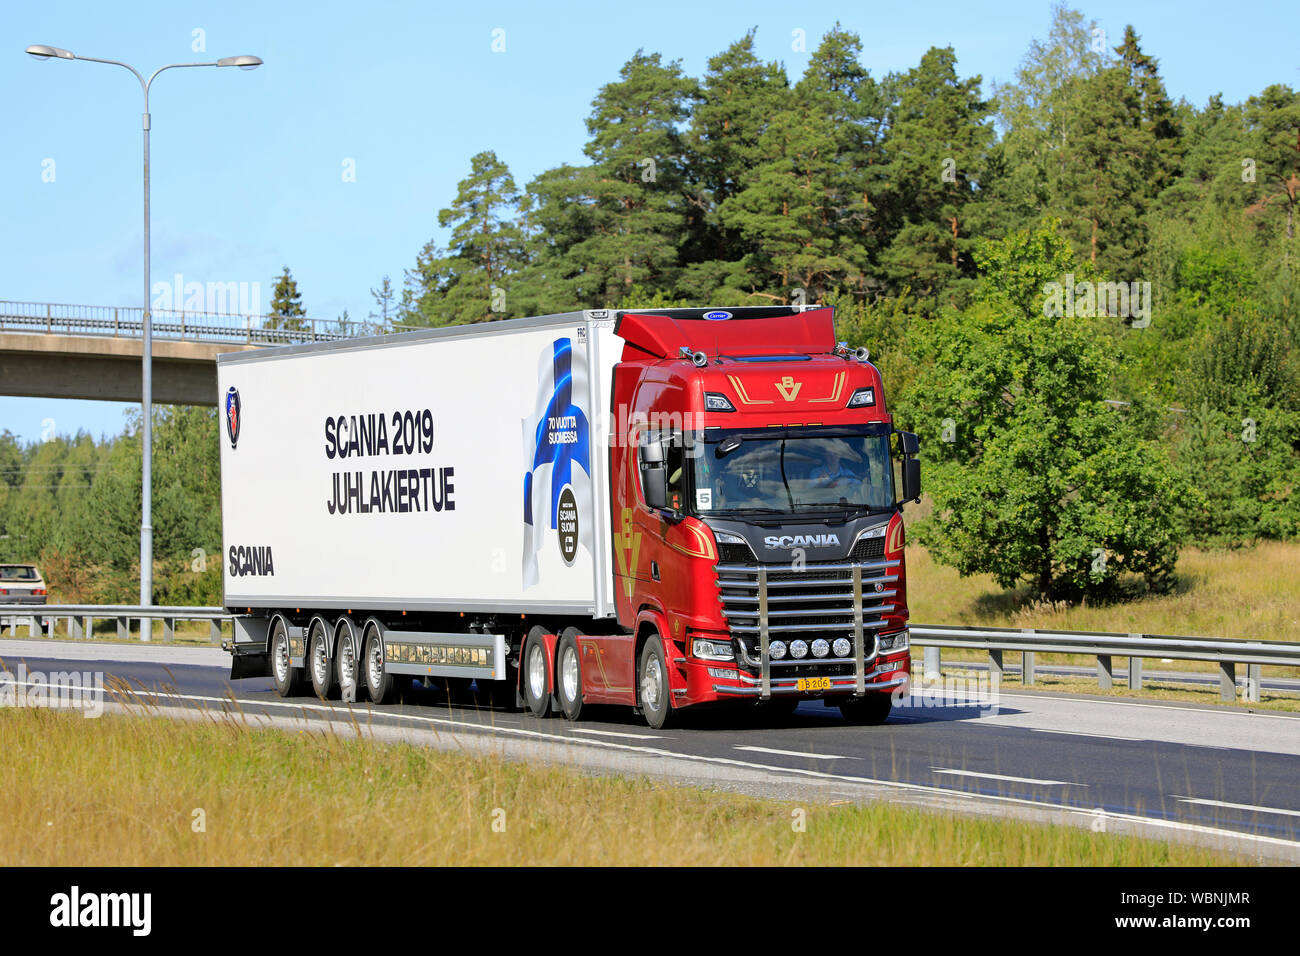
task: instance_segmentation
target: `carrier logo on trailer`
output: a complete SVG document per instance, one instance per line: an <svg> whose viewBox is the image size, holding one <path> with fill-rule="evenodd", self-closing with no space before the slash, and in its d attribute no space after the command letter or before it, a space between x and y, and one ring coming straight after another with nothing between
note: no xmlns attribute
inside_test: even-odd
<svg viewBox="0 0 1300 956"><path fill-rule="evenodd" d="M241 427L241 403L239 393L236 387L231 386L225 396L225 420L227 433L233 450L236 447Z"/></svg>

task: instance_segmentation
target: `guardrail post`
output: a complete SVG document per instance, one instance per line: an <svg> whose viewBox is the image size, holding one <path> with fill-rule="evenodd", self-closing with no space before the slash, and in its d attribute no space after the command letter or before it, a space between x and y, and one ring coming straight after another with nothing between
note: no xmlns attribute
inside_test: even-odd
<svg viewBox="0 0 1300 956"><path fill-rule="evenodd" d="M1226 702L1236 702L1235 662L1229 661L1219 661L1221 699Z"/></svg>
<svg viewBox="0 0 1300 956"><path fill-rule="evenodd" d="M1022 667L1022 684L1026 686L1034 684L1036 679L1035 668L1035 652L1031 651L1025 651L1021 653L1023 658Z"/></svg>
<svg viewBox="0 0 1300 956"><path fill-rule="evenodd" d="M42 626L39 618L33 615L29 617L28 621L29 637L34 639L42 635Z"/></svg>
<svg viewBox="0 0 1300 956"><path fill-rule="evenodd" d="M1103 690L1113 690L1113 663L1111 655L1097 655L1097 667L1099 688Z"/></svg>
<svg viewBox="0 0 1300 956"><path fill-rule="evenodd" d="M117 618L117 638L121 641L129 640L129 619L123 616Z"/></svg>
<svg viewBox="0 0 1300 956"><path fill-rule="evenodd" d="M165 643L174 643L175 618L163 617L163 631Z"/></svg>
<svg viewBox="0 0 1300 956"><path fill-rule="evenodd" d="M119 333L119 321L118 308L115 307L113 310L114 320L114 337L117 337Z"/></svg>
<svg viewBox="0 0 1300 956"><path fill-rule="evenodd" d="M1261 693L1262 665L1258 664L1247 664L1245 687L1243 693L1243 701L1259 703Z"/></svg>
<svg viewBox="0 0 1300 956"><path fill-rule="evenodd" d="M48 335L51 331L51 324L52 320L51 311L51 305L47 302L46 307L47 328L46 331Z"/></svg>
<svg viewBox="0 0 1300 956"><path fill-rule="evenodd" d="M221 626L220 621L215 618L210 621L210 643L219 644L221 639Z"/></svg>
<svg viewBox="0 0 1300 956"><path fill-rule="evenodd" d="M75 615L69 616L69 636L75 640L83 637L80 620Z"/></svg>
<svg viewBox="0 0 1300 956"><path fill-rule="evenodd" d="M1003 651L1000 649L991 649L988 651L989 657L989 668L991 681L995 679L1000 683L1003 676Z"/></svg>
<svg viewBox="0 0 1300 956"><path fill-rule="evenodd" d="M1128 688L1131 690L1141 689L1142 685L1142 660L1140 657L1130 656L1128 660Z"/></svg>
<svg viewBox="0 0 1300 956"><path fill-rule="evenodd" d="M928 646L924 648L924 676L927 681L932 681L939 680L941 675L941 648L937 646Z"/></svg>

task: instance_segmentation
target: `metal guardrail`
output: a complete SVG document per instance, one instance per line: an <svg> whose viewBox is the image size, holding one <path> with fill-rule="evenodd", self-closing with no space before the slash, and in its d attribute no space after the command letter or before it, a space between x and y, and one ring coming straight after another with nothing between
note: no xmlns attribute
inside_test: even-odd
<svg viewBox="0 0 1300 956"><path fill-rule="evenodd" d="M221 639L221 625L232 620L233 616L222 607L187 607L183 606L151 607L120 605L47 605L18 604L0 606L0 634L7 626L10 636L16 636L19 626L26 626L30 637L55 637L59 623L66 620L66 632L73 640L93 638L94 621L99 620L112 620L116 622L117 640L132 640L132 621L138 622L138 632L143 640L148 640L143 622L162 621L164 642L173 643L177 621L209 621L209 643L218 644Z"/></svg>
<svg viewBox="0 0 1300 956"><path fill-rule="evenodd" d="M1262 666L1300 667L1300 643L1232 640L1205 637L1107 632L915 625L910 628L910 643L925 649L925 675L939 675L939 650L944 647L982 650L988 654L990 670L1002 677L1004 653L1022 653L1022 683L1035 683L1035 653L1074 654L1097 657L1100 688L1111 689L1114 680L1113 657L1128 659L1128 686L1134 690L1142 687L1142 660L1147 658L1217 662L1219 666L1221 694L1224 700L1237 700L1236 665L1247 666L1243 700L1258 702ZM211 644L221 641L221 626L234 617L221 607L158 607L94 605L27 605L0 605L0 632L7 626L12 636L26 624L31 637L55 635L59 621L67 621L67 634L76 640L92 637L94 620L116 620L118 640L131 639L131 621L162 620L164 642L174 641L176 621L209 621Z"/></svg>
<svg viewBox="0 0 1300 956"><path fill-rule="evenodd" d="M911 644L925 648L925 672L928 677L939 673L939 648L946 647L983 650L988 653L990 671L1002 675L1004 651L1022 653L1022 682L1027 685L1035 682L1035 653L1077 654L1096 657L1099 687L1111 690L1114 680L1113 657L1128 658L1128 688L1142 688L1142 660L1148 658L1217 662L1219 666L1221 697L1226 701L1236 701L1236 664L1244 664L1247 668L1243 697L1248 702L1258 702L1262 667L1266 665L1300 667L1300 644L1266 641L1249 641L1187 636L1108 632L1060 631L959 626L911 626Z"/></svg>
<svg viewBox="0 0 1300 956"><path fill-rule="evenodd" d="M154 310L152 314L152 333L154 338L270 346L334 340L394 333L409 330L416 327L394 324L384 327L378 323L231 313ZM0 300L0 331L134 338L143 336L142 308L10 301ZM286 327L268 328L268 322L277 322Z"/></svg>

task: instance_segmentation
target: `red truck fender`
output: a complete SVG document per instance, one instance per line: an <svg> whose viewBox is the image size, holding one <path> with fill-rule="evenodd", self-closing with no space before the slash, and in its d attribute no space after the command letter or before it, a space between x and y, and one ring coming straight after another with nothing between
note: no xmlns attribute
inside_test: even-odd
<svg viewBox="0 0 1300 956"><path fill-rule="evenodd" d="M639 673L640 657L647 633L651 630L658 634L663 644L667 667L670 705L675 709L678 689L686 690L686 682L679 669L683 657L674 638L666 615L656 608L646 607L638 613L636 624L637 641L635 647L636 658L634 672L637 676L636 697L639 705L640 696Z"/></svg>

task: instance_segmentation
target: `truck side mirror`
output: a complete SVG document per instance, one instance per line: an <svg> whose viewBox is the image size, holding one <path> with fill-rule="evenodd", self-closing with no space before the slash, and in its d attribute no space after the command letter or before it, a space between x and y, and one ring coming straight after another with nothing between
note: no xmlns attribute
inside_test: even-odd
<svg viewBox="0 0 1300 956"><path fill-rule="evenodd" d="M904 501L914 501L920 499L921 492L920 462L914 458L906 458L903 463L902 476Z"/></svg>
<svg viewBox="0 0 1300 956"><path fill-rule="evenodd" d="M667 477L664 459L664 449L661 440L652 440L642 445L640 451L642 486L647 506L654 509L667 509Z"/></svg>
<svg viewBox="0 0 1300 956"><path fill-rule="evenodd" d="M915 456L919 451L919 441L918 437L915 433L907 432L898 432L902 454L906 456Z"/></svg>

